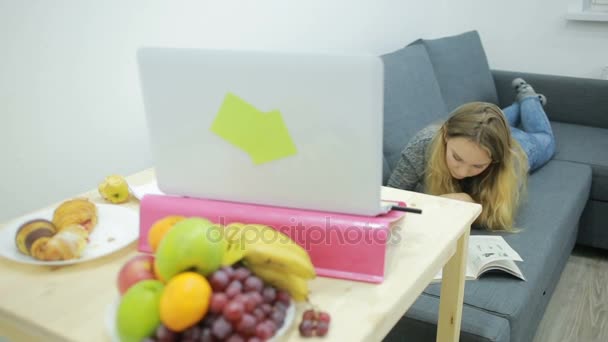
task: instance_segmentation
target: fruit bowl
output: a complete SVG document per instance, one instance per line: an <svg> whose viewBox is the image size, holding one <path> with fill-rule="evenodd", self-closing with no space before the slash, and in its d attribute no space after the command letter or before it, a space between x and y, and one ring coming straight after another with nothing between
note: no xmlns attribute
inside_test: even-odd
<svg viewBox="0 0 608 342"><path fill-rule="evenodd" d="M116 317L118 309L120 302L120 298L118 295L107 307L105 314L105 329L110 338L112 342L120 342L120 340L117 329L116 324ZM278 329L273 337L266 341L273 342L280 342L285 334L293 323L295 316L296 311L295 304L292 299L288 308L287 309L283 325Z"/></svg>

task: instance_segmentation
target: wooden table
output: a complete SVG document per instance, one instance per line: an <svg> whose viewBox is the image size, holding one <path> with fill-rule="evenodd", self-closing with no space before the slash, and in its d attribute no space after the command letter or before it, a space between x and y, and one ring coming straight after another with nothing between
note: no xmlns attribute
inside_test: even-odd
<svg viewBox="0 0 608 342"><path fill-rule="evenodd" d="M383 197L402 200L412 206L424 209L423 215L407 214L395 231L400 242L389 245L387 249L386 278L380 285L318 277L311 282L311 301L330 313L332 318L330 330L324 341L381 341L443 266L443 272L437 341L457 341L459 337L464 286L464 270L470 226L482 210L479 205L383 187ZM138 253L135 242L127 247L110 255L84 263L61 267L50 267L27 265L0 258L0 337L6 337L13 341L110 341L104 330L104 317L107 306L117 295L116 280L119 269L130 258ZM141 185L155 179L152 169L127 177L130 184ZM295 323L285 337L290 341L313 341L300 337ZM95 190L83 195L98 203L105 203ZM135 198L122 206L138 210L139 203ZM299 304L296 316L298 324L304 306Z"/></svg>

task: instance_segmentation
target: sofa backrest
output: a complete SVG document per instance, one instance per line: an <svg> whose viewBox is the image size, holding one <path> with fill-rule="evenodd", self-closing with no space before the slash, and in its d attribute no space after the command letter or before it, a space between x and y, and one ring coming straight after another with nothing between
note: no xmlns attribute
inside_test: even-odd
<svg viewBox="0 0 608 342"><path fill-rule="evenodd" d="M461 34L432 40L420 39L399 50L381 56L384 64L384 149L383 184L385 184L399 159L401 151L416 132L430 124L445 119L452 110L465 103L473 101L498 102L495 85L479 35L475 30Z"/></svg>
<svg viewBox="0 0 608 342"><path fill-rule="evenodd" d="M384 153L390 171L394 168L399 159L401 150L414 134L427 125L444 117L447 113L433 69L431 62L424 46L418 45L406 47L391 53L382 56L384 67Z"/></svg>
<svg viewBox="0 0 608 342"><path fill-rule="evenodd" d="M498 98L494 81L480 37L477 31L470 31L457 35L430 40L421 38L410 45L424 45L431 61L445 103L449 112L465 103L473 101L482 101L497 104Z"/></svg>

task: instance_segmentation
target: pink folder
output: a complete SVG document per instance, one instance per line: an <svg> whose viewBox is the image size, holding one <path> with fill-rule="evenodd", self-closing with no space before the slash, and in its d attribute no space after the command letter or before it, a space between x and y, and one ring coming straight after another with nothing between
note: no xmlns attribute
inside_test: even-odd
<svg viewBox="0 0 608 342"><path fill-rule="evenodd" d="M264 224L285 233L297 243L307 250L318 275L329 277L376 283L383 282L385 269L386 245L390 236L390 226L403 216L405 212L391 211L386 214L374 217L305 210L222 201L163 195L145 195L140 204L140 233L138 249L143 252L151 252L147 239L147 232L155 221L169 215L196 216L206 218L215 223L226 224L234 222ZM402 206L406 204L402 202L397 203Z"/></svg>

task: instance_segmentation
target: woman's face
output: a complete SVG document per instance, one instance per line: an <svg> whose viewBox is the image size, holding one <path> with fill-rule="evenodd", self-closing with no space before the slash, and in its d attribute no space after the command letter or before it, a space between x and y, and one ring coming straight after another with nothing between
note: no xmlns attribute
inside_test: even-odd
<svg viewBox="0 0 608 342"><path fill-rule="evenodd" d="M446 138L446 163L453 178L460 180L464 178L477 176L488 168L492 161L492 160L488 152L475 142L463 137Z"/></svg>

